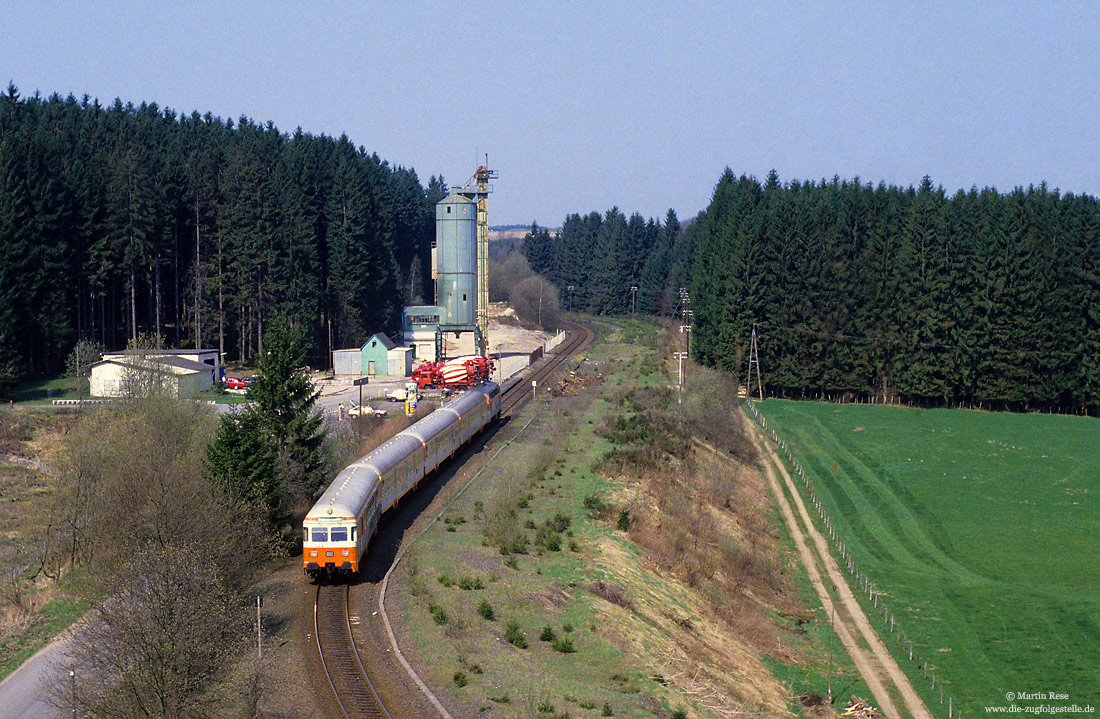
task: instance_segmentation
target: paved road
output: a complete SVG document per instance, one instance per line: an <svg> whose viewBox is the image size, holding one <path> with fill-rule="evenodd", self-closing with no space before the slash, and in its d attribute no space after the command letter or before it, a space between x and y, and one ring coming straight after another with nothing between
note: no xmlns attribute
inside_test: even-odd
<svg viewBox="0 0 1100 719"><path fill-rule="evenodd" d="M0 683L0 719L52 719L69 716L69 712L59 710L44 700L49 681L65 682L69 680L67 673L59 674L54 668L65 663L65 640L58 640L39 651Z"/></svg>

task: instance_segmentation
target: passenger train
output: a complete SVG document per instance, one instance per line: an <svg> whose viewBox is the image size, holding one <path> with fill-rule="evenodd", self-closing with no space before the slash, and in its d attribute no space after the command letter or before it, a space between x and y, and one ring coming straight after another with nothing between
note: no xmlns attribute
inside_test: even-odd
<svg viewBox="0 0 1100 719"><path fill-rule="evenodd" d="M471 388L387 441L341 471L304 519L303 570L312 577L355 574L383 513L416 487L420 481L500 415L500 391L497 384L488 382Z"/></svg>

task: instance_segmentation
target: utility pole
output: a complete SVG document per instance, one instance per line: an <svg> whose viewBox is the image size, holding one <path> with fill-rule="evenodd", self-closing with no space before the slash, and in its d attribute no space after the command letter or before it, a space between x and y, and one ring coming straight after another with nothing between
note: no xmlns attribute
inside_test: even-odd
<svg viewBox="0 0 1100 719"><path fill-rule="evenodd" d="M682 404L684 380L684 362L688 353L681 351L674 353L678 360L678 404Z"/></svg>
<svg viewBox="0 0 1100 719"><path fill-rule="evenodd" d="M256 596L256 620L257 642L257 647L258 659L262 659L262 637L261 614L261 609L263 601L261 596Z"/></svg>
<svg viewBox="0 0 1100 719"><path fill-rule="evenodd" d="M753 323L751 338L746 389L746 396L751 398L751 382L753 378L753 368L755 364L756 379L758 387L759 400L764 401L758 354L758 348L756 323Z"/></svg>
<svg viewBox="0 0 1100 719"><path fill-rule="evenodd" d="M568 303L569 305L569 312L572 313L572 296L575 286L573 285L568 285L567 288L569 295Z"/></svg>
<svg viewBox="0 0 1100 719"><path fill-rule="evenodd" d="M631 306L632 304L632 321L635 317L636 299L638 288L639 287L631 285L630 289L632 297Z"/></svg>

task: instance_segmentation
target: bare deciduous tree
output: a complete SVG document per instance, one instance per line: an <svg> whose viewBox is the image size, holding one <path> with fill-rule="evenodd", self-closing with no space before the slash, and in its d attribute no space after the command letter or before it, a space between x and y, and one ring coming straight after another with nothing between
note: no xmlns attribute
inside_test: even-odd
<svg viewBox="0 0 1100 719"><path fill-rule="evenodd" d="M234 578L210 556L209 547L200 544L169 542L164 544L150 543L121 563L114 577L125 578L121 583L100 587L111 596L90 613L72 639L67 661L79 671L80 679L73 687L59 685L51 698L56 707L70 708L75 698L77 716L94 718L207 716L220 713L231 698L219 688L225 680L225 668L232 663L250 635L247 597ZM68 666L57 667L62 676L68 673Z"/></svg>

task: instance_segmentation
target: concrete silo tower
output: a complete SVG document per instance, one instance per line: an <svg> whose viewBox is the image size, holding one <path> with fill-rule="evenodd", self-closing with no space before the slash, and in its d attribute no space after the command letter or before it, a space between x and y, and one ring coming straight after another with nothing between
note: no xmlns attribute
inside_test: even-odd
<svg viewBox="0 0 1100 719"><path fill-rule="evenodd" d="M416 357L422 360L440 361L446 358L474 354L487 356L488 340L488 243L487 198L492 189L488 181L496 177L496 172L481 166L466 185L452 188L451 194L438 202L435 207L436 237L432 250L432 276L435 286L435 306L405 306L403 322L405 344L414 346Z"/></svg>
<svg viewBox="0 0 1100 719"><path fill-rule="evenodd" d="M436 225L435 272L436 300L441 310L440 324L472 328L476 325L478 260L477 251L476 203L458 193L453 193L436 204L435 211Z"/></svg>

